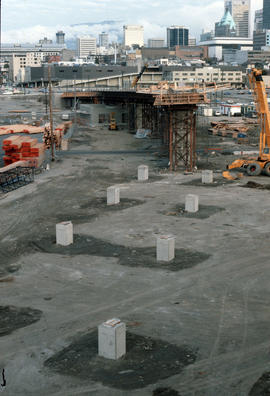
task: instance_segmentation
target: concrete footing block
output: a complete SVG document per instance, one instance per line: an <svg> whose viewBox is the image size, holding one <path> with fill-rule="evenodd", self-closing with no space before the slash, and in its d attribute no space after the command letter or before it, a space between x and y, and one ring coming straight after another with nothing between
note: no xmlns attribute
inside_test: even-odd
<svg viewBox="0 0 270 396"><path fill-rule="evenodd" d="M56 224L56 244L64 246L69 246L67 245L73 244L73 225L71 221L65 221L67 222L63 222Z"/></svg>
<svg viewBox="0 0 270 396"><path fill-rule="evenodd" d="M148 166L144 165L140 165L138 168L138 180L140 181L144 181L148 180L149 176L149 170Z"/></svg>
<svg viewBox="0 0 270 396"><path fill-rule="evenodd" d="M161 261L168 262L172 261L175 257L175 237L171 236L159 236L157 239L156 247L156 251L157 261Z"/></svg>
<svg viewBox="0 0 270 396"><path fill-rule="evenodd" d="M213 183L213 171L211 170L203 170L202 173L202 183L207 184Z"/></svg>
<svg viewBox="0 0 270 396"><path fill-rule="evenodd" d="M191 194L189 194L186 196L185 205L185 211L188 212L193 213L198 212L199 208L199 196Z"/></svg>
<svg viewBox="0 0 270 396"><path fill-rule="evenodd" d="M107 205L115 205L120 203L120 189L121 188L112 186L108 188L107 189Z"/></svg>
<svg viewBox="0 0 270 396"><path fill-rule="evenodd" d="M112 319L105 322L98 326L98 355L108 359L116 360L120 358L126 354L126 327L125 323L121 322L120 319Z"/></svg>
<svg viewBox="0 0 270 396"><path fill-rule="evenodd" d="M61 146L61 150L64 151L68 151L69 147L69 140L67 139L62 139Z"/></svg>

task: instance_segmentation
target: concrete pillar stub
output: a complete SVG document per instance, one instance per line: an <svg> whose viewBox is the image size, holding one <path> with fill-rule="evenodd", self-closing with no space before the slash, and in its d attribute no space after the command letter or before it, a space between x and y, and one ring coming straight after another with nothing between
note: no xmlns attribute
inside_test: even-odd
<svg viewBox="0 0 270 396"><path fill-rule="evenodd" d="M108 188L107 189L107 205L115 205L120 203L120 188L118 187L112 186Z"/></svg>
<svg viewBox="0 0 270 396"><path fill-rule="evenodd" d="M213 183L213 171L211 170L203 170L202 173L202 183L207 184Z"/></svg>
<svg viewBox="0 0 270 396"><path fill-rule="evenodd" d="M149 169L147 165L141 165L139 166L138 167L138 180L140 181L144 181L148 180L149 174Z"/></svg>
<svg viewBox="0 0 270 396"><path fill-rule="evenodd" d="M69 246L67 245L73 244L73 225L71 221L65 221L67 222L63 222L56 224L56 244L64 246Z"/></svg>
<svg viewBox="0 0 270 396"><path fill-rule="evenodd" d="M188 212L193 213L198 212L199 208L199 196L197 195L189 194L186 196L185 205L185 211Z"/></svg>
<svg viewBox="0 0 270 396"><path fill-rule="evenodd" d="M157 238L156 249L156 253L157 261L161 261L168 262L172 261L175 257L175 237L171 236L160 236L158 237Z"/></svg>
<svg viewBox="0 0 270 396"><path fill-rule="evenodd" d="M61 150L63 151L67 151L69 148L69 143L68 139L62 139L61 146Z"/></svg>
<svg viewBox="0 0 270 396"><path fill-rule="evenodd" d="M98 326L98 355L108 359L116 360L126 354L126 325L118 319L114 318L105 322Z"/></svg>

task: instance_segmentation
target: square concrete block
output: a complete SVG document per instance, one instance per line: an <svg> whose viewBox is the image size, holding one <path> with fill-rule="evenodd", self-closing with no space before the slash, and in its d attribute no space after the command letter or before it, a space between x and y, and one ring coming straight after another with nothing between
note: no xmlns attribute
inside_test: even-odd
<svg viewBox="0 0 270 396"><path fill-rule="evenodd" d="M65 221L67 222L63 222L56 224L56 244L64 246L69 246L67 245L73 244L73 225L71 221Z"/></svg>
<svg viewBox="0 0 270 396"><path fill-rule="evenodd" d="M69 148L69 140L67 139L62 139L61 144L61 150L63 151L67 151Z"/></svg>
<svg viewBox="0 0 270 396"><path fill-rule="evenodd" d="M161 236L157 238L156 251L157 261L161 261L168 262L172 261L175 257L175 237L169 236Z"/></svg>
<svg viewBox="0 0 270 396"><path fill-rule="evenodd" d="M116 360L126 354L126 325L118 319L114 318L105 322L98 326L98 354L104 358Z"/></svg>
<svg viewBox="0 0 270 396"><path fill-rule="evenodd" d="M149 170L148 166L144 165L140 165L138 168L138 180L140 181L144 181L148 180L149 176Z"/></svg>
<svg viewBox="0 0 270 396"><path fill-rule="evenodd" d="M193 213L198 212L199 208L199 197L197 195L189 194L186 196L185 205L185 211L188 212Z"/></svg>
<svg viewBox="0 0 270 396"><path fill-rule="evenodd" d="M112 186L112 187L107 188L107 205L114 205L119 204L120 200L120 189L121 188Z"/></svg>
<svg viewBox="0 0 270 396"><path fill-rule="evenodd" d="M202 173L202 183L207 184L213 183L213 171L211 170L203 170Z"/></svg>

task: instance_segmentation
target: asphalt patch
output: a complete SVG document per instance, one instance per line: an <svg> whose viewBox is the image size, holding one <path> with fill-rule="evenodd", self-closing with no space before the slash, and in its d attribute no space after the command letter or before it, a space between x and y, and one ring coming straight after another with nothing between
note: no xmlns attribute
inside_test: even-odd
<svg viewBox="0 0 270 396"><path fill-rule="evenodd" d="M181 396L178 391L175 390L169 387L165 387L167 388L158 388L153 391L152 395L155 396Z"/></svg>
<svg viewBox="0 0 270 396"><path fill-rule="evenodd" d="M265 190L270 190L270 184L267 184L265 185L251 181L248 182L248 183L243 186L243 187L248 188L258 189Z"/></svg>
<svg viewBox="0 0 270 396"><path fill-rule="evenodd" d="M136 206L141 205L145 203L145 201L134 199L122 198L120 199L120 203L116 205L107 205L107 198L101 197L102 198L97 198L93 200L90 200L80 205L81 210L82 209L87 209L102 210L102 212L108 212L122 210Z"/></svg>
<svg viewBox="0 0 270 396"><path fill-rule="evenodd" d="M161 213L168 216L172 216L189 218L202 219L206 219L213 215L214 215L226 209L218 206L204 205L200 204L199 207L199 211L195 213L186 212L185 209L185 205L183 204L179 204L181 205L176 205L176 206L167 211L162 211Z"/></svg>
<svg viewBox="0 0 270 396"><path fill-rule="evenodd" d="M20 267L16 262L22 253L23 252L27 253L27 252L31 250L31 248L24 244L24 242L13 241L11 242L1 242L0 245L0 278L4 277L8 275L12 274L17 271Z"/></svg>
<svg viewBox="0 0 270 396"><path fill-rule="evenodd" d="M111 257L118 258L119 264L130 267L141 267L161 269L172 271L178 271L193 267L208 259L210 255L200 252L184 249L177 249L175 252L175 259L170 262L158 262L156 259L156 247L138 248L132 248L110 243L106 241L89 236L79 235L78 234L74 236L74 244L64 247L56 244L55 238L46 238L30 243L31 250L47 253L71 256L80 255L89 255L105 257Z"/></svg>
<svg viewBox="0 0 270 396"><path fill-rule="evenodd" d="M28 326L40 320L42 315L42 311L36 309L28 308L24 308L12 306L0 306L0 337L5 336L10 334L14 331L21 328Z"/></svg>
<svg viewBox="0 0 270 396"><path fill-rule="evenodd" d="M64 221L71 221L75 224L81 224L90 222L105 213L114 212L130 208L136 206L144 204L146 202L141 200L122 198L119 204L115 205L107 205L107 198L96 198L88 201L75 208L71 208L70 210L62 210L59 212L54 213L45 217L41 217L37 220L42 223L48 222L52 223L56 223Z"/></svg>
<svg viewBox="0 0 270 396"><path fill-rule="evenodd" d="M201 177L200 179L194 179L190 181L182 183L180 184L183 185L187 186L206 187L210 187L212 188L221 186L234 183L232 182L234 181L223 179L225 178L215 178L214 179L213 183L202 183Z"/></svg>
<svg viewBox="0 0 270 396"><path fill-rule="evenodd" d="M256 382L249 393L249 396L269 396L270 394L270 372L266 372L268 373L264 373L260 379Z"/></svg>
<svg viewBox="0 0 270 396"><path fill-rule="evenodd" d="M105 386L123 390L131 390L143 388L160 380L166 379L174 375L181 373L185 367L196 362L197 351L190 347L186 346L179 346L160 340L142 336L127 332L126 337L126 346L127 350L126 355L118 360L109 360L98 356L98 334L96 330L73 341L74 342L64 349L45 361L45 366L60 374L65 375L74 376L84 380L100 382Z"/></svg>

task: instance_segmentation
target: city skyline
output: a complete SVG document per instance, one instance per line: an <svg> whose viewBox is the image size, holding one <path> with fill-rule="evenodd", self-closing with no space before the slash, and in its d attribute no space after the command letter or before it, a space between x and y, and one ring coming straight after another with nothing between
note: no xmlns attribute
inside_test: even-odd
<svg viewBox="0 0 270 396"><path fill-rule="evenodd" d="M190 28L190 35L198 37L202 30L213 30L215 22L221 19L224 12L224 0L175 0L173 9L168 7L164 10L164 1L154 0L147 3L141 0L120 0L112 5L111 0L78 0L74 8L73 3L62 0L55 1L49 0L41 0L37 3L32 0L23 0L19 3L15 0L9 0L9 3L2 2L2 43L21 42L34 42L45 36L55 40L55 34L58 29L66 32L66 39L74 38L79 35L90 34L96 36L103 31L112 30L110 40L117 40L124 24L139 24L144 26L145 36L145 42L148 38L159 37L166 38L166 27L173 25L184 25ZM262 7L263 0L251 0L253 9L251 21L253 27L254 10ZM116 21L113 25L99 23L101 21ZM27 8L31 9L31 13L25 13L24 18L19 18ZM89 27L83 24L97 22L93 26ZM71 26L78 23L80 26ZM174 10L179 9L179 14Z"/></svg>

